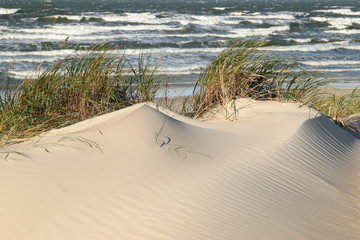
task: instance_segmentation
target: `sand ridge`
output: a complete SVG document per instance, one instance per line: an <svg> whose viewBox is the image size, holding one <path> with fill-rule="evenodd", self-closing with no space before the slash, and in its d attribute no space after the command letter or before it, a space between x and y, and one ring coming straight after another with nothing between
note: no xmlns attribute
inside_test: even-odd
<svg viewBox="0 0 360 240"><path fill-rule="evenodd" d="M237 112L234 116L223 108L201 120L190 119L150 103L137 105L62 129L52 131L37 139L10 147L28 157L11 153L0 165L0 239L358 239L360 230L360 141L325 117L312 110L294 103L263 102L239 100L236 104Z"/></svg>

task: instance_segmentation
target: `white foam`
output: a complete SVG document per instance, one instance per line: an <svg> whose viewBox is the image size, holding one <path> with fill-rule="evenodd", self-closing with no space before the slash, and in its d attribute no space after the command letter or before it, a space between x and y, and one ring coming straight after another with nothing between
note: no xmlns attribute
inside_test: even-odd
<svg viewBox="0 0 360 240"><path fill-rule="evenodd" d="M301 61L302 64L313 66L328 66L345 65L360 65L360 61L348 60L347 61L343 60L332 60L330 61Z"/></svg>
<svg viewBox="0 0 360 240"><path fill-rule="evenodd" d="M238 19L234 19L228 16L217 16L201 15L179 14L173 14L169 17L165 18L160 18L156 17L156 14L147 12L143 13L127 13L123 15L119 15L111 14L98 16L104 20L108 22L120 22L139 23L154 24L158 24L179 23L183 25L193 24L200 25L205 25L205 26L221 24L227 24L231 25L240 23Z"/></svg>
<svg viewBox="0 0 360 240"><path fill-rule="evenodd" d="M155 48L157 49L126 49L127 51L127 53L131 53L135 55L136 55L142 52L142 53L149 54L154 54L158 55L159 53L162 54L166 53L167 54L179 54L179 53L183 54L190 53L188 54L207 53L219 53L227 48L159 48L161 49Z"/></svg>
<svg viewBox="0 0 360 240"><path fill-rule="evenodd" d="M15 60L15 63L35 63L39 64L44 62L45 61L50 62L54 62L60 58L62 57L60 56L46 57L38 58L30 56L24 56L22 57L4 57L6 58L1 57L0 59L2 63L10 63Z"/></svg>
<svg viewBox="0 0 360 240"><path fill-rule="evenodd" d="M112 14L100 15L100 17L104 20L108 22L122 22L137 23L158 24L162 24L167 23L172 20L170 20L166 18L157 18L155 14L147 12L143 13L127 13L122 15L116 14Z"/></svg>
<svg viewBox="0 0 360 240"><path fill-rule="evenodd" d="M360 34L360 29L345 29L343 30L328 30L324 32L327 33L340 34L349 35L356 34Z"/></svg>
<svg viewBox="0 0 360 240"><path fill-rule="evenodd" d="M223 34L207 33L203 33L181 34L168 34L168 36L186 38L192 37L197 38L213 37L226 38L239 38L255 36L266 36L281 32L290 30L290 27L285 25L286 26L276 26L268 28L247 28L235 29Z"/></svg>
<svg viewBox="0 0 360 240"><path fill-rule="evenodd" d="M248 19L247 21L254 24L262 24L265 22L263 20L257 19Z"/></svg>
<svg viewBox="0 0 360 240"><path fill-rule="evenodd" d="M89 41L94 42L98 41L111 39L116 36L114 36L110 37L105 35L99 35L95 36L91 35L73 35L69 34L65 32L63 34L49 33L41 33L33 34L29 32L30 33L11 33L1 34L0 36L0 40L14 41L15 40L26 41L41 40L58 41L60 45L61 44L62 44L65 38L70 35L70 39L73 40Z"/></svg>
<svg viewBox="0 0 360 240"><path fill-rule="evenodd" d="M293 16L300 13L285 12L260 14L256 13L248 14L245 12L234 12L229 15L223 16L196 15L186 14L172 14L166 18L159 18L153 13L146 12L144 13L127 13L123 15L118 15L112 14L102 15L96 16L102 19L109 22L122 22L137 23L156 24L160 24L179 23L184 26L192 24L203 26L211 26L215 27L219 25L235 25L242 21L248 21L259 24L263 23L263 20L272 21L271 23L279 24L280 25L285 22L296 18Z"/></svg>
<svg viewBox="0 0 360 240"><path fill-rule="evenodd" d="M239 20L230 20L223 16L214 16L196 15L195 17L195 15L191 17L191 21L189 21L193 24L202 25L212 25L217 26L215 25L222 24L235 25L239 23L241 21Z"/></svg>
<svg viewBox="0 0 360 240"><path fill-rule="evenodd" d="M174 67L165 67L161 66L157 69L157 73L159 74L174 75L195 74L199 74L201 71L206 64L204 64L204 66L191 64L189 65L178 65ZM27 70L29 71L23 70L13 70L13 69L9 71L9 74L14 78L21 79L34 75L35 71L36 70ZM34 58L34 62L39 64L43 62L39 58L37 62ZM36 75L40 74L45 70L39 70ZM58 59L54 59L54 61L56 60ZM19 62L21 61L17 61L15 62Z"/></svg>
<svg viewBox="0 0 360 240"><path fill-rule="evenodd" d="M13 56L15 57L20 56L24 57L25 56L39 56L44 57L53 56L57 56L61 55L63 56L70 55L76 52L75 50L68 49L65 49L61 50L43 51L31 51L27 52L9 51L1 51L0 54L1 57L6 56Z"/></svg>
<svg viewBox="0 0 360 240"><path fill-rule="evenodd" d="M340 72L360 72L360 68L347 68L331 69L321 69L315 68L317 69L311 69L311 71L316 72L335 72L333 73Z"/></svg>
<svg viewBox="0 0 360 240"><path fill-rule="evenodd" d="M309 43L313 40L310 38L304 38L306 39L298 38L289 38L285 40L289 41L293 41L299 43Z"/></svg>
<svg viewBox="0 0 360 240"><path fill-rule="evenodd" d="M62 41L68 36L70 36L70 40L89 40L93 42L101 40L106 40L116 38L123 32L127 32L123 37L135 37L128 32L135 32L135 35L142 31L166 31L164 30L173 31L179 30L183 29L180 27L165 25L134 25L112 26L67 25L49 25L42 28L34 28L22 29L19 31L13 31L8 33L4 33L0 35L0 40L53 40ZM147 36L146 34L143 36Z"/></svg>
<svg viewBox="0 0 360 240"><path fill-rule="evenodd" d="M277 51L282 52L286 51L287 52L295 51L306 52L327 51L329 51L342 48L355 50L356 49L360 49L360 45L349 45L349 41L341 41L337 42L328 43L314 44L309 44L290 46L277 46L265 47L264 49L272 51Z"/></svg>
<svg viewBox="0 0 360 240"><path fill-rule="evenodd" d="M289 12L285 11L287 12L275 12L261 13L255 12L257 13L238 12L234 12L230 14L230 18L233 19L237 19L237 20L250 22L256 24L261 24L265 22L274 25L282 26L291 22L300 22L294 17L299 15L303 15L305 13L293 12Z"/></svg>
<svg viewBox="0 0 360 240"><path fill-rule="evenodd" d="M8 15L13 14L20 10L21 9L14 9L0 8L0 15Z"/></svg>
<svg viewBox="0 0 360 240"><path fill-rule="evenodd" d="M43 33L60 34L65 34L73 36L76 35L88 35L96 33L96 34L101 33L117 31L146 31L151 30L151 31L155 30L159 31L164 30L180 30L183 28L173 26L165 25L148 25L129 25L111 26L77 25L60 25L48 26L45 28L40 28L24 29L21 31L28 33L45 34Z"/></svg>
<svg viewBox="0 0 360 240"><path fill-rule="evenodd" d="M25 77L29 77L33 75L34 75L35 71L18 71L10 70L9 73L10 76L14 78L20 79L24 79Z"/></svg>
<svg viewBox="0 0 360 240"><path fill-rule="evenodd" d="M256 36L266 36L271 35L275 33L282 32L290 30L290 27L285 25L286 26L276 26L268 28L258 28L252 29L248 28L231 30L232 34L226 34L225 37L239 38L243 37Z"/></svg>
<svg viewBox="0 0 360 240"><path fill-rule="evenodd" d="M199 74L205 65L203 66L191 64L189 65L184 66L168 67L159 67L158 70L160 74L169 74L173 75L188 74Z"/></svg>
<svg viewBox="0 0 360 240"><path fill-rule="evenodd" d="M342 15L355 16L360 15L360 12L358 11L355 12L350 9L347 8L343 9L334 9L320 10L316 10L312 12L317 12L332 13Z"/></svg>
<svg viewBox="0 0 360 240"><path fill-rule="evenodd" d="M80 21L85 17L87 16L82 15L53 15L51 16L47 16L47 18L68 18L66 19L76 21Z"/></svg>
<svg viewBox="0 0 360 240"><path fill-rule="evenodd" d="M234 12L230 13L230 16L243 16L244 13L242 12Z"/></svg>
<svg viewBox="0 0 360 240"><path fill-rule="evenodd" d="M30 22L34 22L38 20L38 17L33 17L35 18L21 18L21 21L29 23Z"/></svg>
<svg viewBox="0 0 360 240"><path fill-rule="evenodd" d="M326 22L330 24L333 28L341 30L341 29L345 29L350 26L354 24L360 24L360 18L347 18L341 17L337 18L329 17L311 17L310 19L314 21L321 22Z"/></svg>
<svg viewBox="0 0 360 240"><path fill-rule="evenodd" d="M242 15L245 17L247 17L251 19L261 19L265 20L274 19L291 20L294 20L295 18L294 14L295 15L299 15L301 13L285 12L277 12L275 13L262 13L264 14L259 13L255 13L247 15Z"/></svg>

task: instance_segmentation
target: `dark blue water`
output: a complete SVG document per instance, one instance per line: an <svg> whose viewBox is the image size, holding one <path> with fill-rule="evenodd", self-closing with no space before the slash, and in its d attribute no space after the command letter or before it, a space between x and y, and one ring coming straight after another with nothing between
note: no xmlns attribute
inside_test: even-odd
<svg viewBox="0 0 360 240"><path fill-rule="evenodd" d="M141 51L151 54L160 64L160 72L171 75L173 80L181 86L193 84L197 75L216 54L236 40L268 40L270 45L265 48L274 51L281 57L289 58L305 68L329 75L335 83L349 82L345 86L353 87L360 84L360 1L338 0L315 1L303 0L227 0L223 1L167 0L18 0L0 0L0 77L4 79L5 73L12 79L20 79L29 74L42 64L42 69L62 57L82 51L95 43L106 43L117 49L127 49L127 53L135 56ZM15 63L8 74L7 69L14 59ZM63 40L70 35L68 42L62 47Z"/></svg>

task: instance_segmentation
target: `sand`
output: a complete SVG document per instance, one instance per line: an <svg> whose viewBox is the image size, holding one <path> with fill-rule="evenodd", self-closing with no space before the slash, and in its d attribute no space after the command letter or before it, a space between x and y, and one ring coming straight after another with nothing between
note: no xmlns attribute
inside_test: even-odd
<svg viewBox="0 0 360 240"><path fill-rule="evenodd" d="M360 140L315 111L294 103L260 102L242 99L226 108L221 108L199 120L190 119L151 104L140 104L58 130L54 130L38 138L3 149L0 165L0 239L62 239L98 239L220 239L257 239L315 239L360 239Z"/></svg>

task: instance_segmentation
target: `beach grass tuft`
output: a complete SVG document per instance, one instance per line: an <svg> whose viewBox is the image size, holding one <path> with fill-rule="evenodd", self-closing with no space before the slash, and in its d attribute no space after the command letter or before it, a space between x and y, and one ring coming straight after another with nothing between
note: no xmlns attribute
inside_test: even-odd
<svg viewBox="0 0 360 240"><path fill-rule="evenodd" d="M292 63L288 63L283 59L279 59L269 52L259 49L267 43L265 42L246 41L248 42L237 42L223 51L210 63L206 67L200 75L196 83L194 90L194 113L195 117L199 116L219 104L223 105L228 103L232 100L241 97L257 99L284 100L294 100L300 102L310 102L315 96L316 91L321 85L326 84L324 80L299 69Z"/></svg>
<svg viewBox="0 0 360 240"><path fill-rule="evenodd" d="M314 108L330 118L332 118L335 122L341 126L349 126L349 118L360 113L360 95L356 87L351 93L342 95L330 94L325 94L317 99L313 104L313 108ZM358 125L356 128L352 127L354 131L360 132L360 128Z"/></svg>
<svg viewBox="0 0 360 240"><path fill-rule="evenodd" d="M33 75L24 79L17 89L13 90L9 87L6 88L4 96L0 98L0 145L5 145L14 142L18 142L50 129L62 127L79 121L141 102L153 100L157 91L162 85L160 77L156 73L157 66L150 57L140 54L137 63L132 63L125 58L125 54L115 55L113 51L103 46L95 46L82 54L67 57L58 61L43 72L39 74L40 66Z"/></svg>

